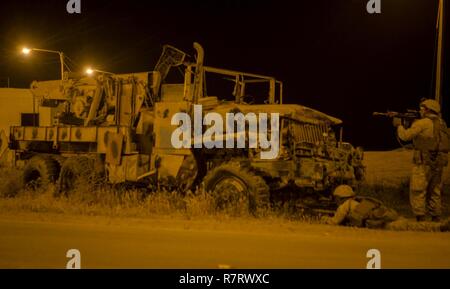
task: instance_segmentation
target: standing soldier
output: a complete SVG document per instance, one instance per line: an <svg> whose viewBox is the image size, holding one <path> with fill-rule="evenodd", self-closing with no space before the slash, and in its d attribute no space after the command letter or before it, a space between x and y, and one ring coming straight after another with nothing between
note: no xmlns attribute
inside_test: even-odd
<svg viewBox="0 0 450 289"><path fill-rule="evenodd" d="M397 133L399 138L404 141L412 141L414 148L414 152L412 173L410 183L410 202L417 221L424 221L427 211L431 216L432 221L439 222L441 215L441 194L443 183L443 169L448 164L449 137L447 127L445 122L440 116L440 106L437 101L430 99L426 99L420 103L420 119L414 121L411 127L407 129L402 125L400 118L394 118L393 124L397 129Z"/></svg>

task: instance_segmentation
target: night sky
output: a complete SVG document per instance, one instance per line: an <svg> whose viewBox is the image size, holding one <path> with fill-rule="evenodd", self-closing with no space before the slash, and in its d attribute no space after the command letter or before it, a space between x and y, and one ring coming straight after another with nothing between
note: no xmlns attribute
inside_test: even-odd
<svg viewBox="0 0 450 289"><path fill-rule="evenodd" d="M0 83L5 83L5 78L10 77L11 87L28 87L32 80L59 79L59 63L56 55L36 54L25 59L18 51L24 46L64 51L73 61L72 70L80 70L89 65L102 70L120 73L152 70L160 54L163 44L170 44L194 55L192 43L197 40L204 48L206 65L275 76L284 83L284 102L309 106L342 119L345 124L345 139L368 150L398 148L390 121L372 117L372 111L415 109L420 98L434 96L433 78L438 0L381 0L383 13L376 15L365 12L367 0L253 1L105 1L81 0L82 13L70 15L66 11L67 0L41 1L8 0L0 2ZM445 119L449 124L450 65L448 56L444 64L444 81L443 94ZM446 29L444 54L450 46L450 29Z"/></svg>

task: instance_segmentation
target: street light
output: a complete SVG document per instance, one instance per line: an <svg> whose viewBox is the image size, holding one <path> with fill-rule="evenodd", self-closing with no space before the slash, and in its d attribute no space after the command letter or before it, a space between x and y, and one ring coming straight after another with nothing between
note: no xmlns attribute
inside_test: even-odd
<svg viewBox="0 0 450 289"><path fill-rule="evenodd" d="M94 72L97 72L102 74L106 74L113 75L114 73L109 72L96 69L94 69L90 67L88 67L85 71L86 74L90 76L94 74Z"/></svg>
<svg viewBox="0 0 450 289"><path fill-rule="evenodd" d="M24 55L28 55L33 51L43 52L50 53L58 54L60 59L61 78L63 81L64 79L64 56L63 52L59 51L50 50L44 49L34 48L30 48L24 47L23 49L22 47L22 52Z"/></svg>
<svg viewBox="0 0 450 289"><path fill-rule="evenodd" d="M92 75L94 72L95 71L91 68L87 68L85 72L87 73L85 74Z"/></svg>
<svg viewBox="0 0 450 289"><path fill-rule="evenodd" d="M22 49L22 53L26 55L28 55L31 51L31 49L25 47Z"/></svg>

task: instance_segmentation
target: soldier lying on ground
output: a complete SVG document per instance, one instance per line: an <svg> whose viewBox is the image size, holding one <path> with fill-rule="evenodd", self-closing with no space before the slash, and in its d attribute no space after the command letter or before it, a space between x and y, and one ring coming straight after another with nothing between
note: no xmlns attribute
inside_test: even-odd
<svg viewBox="0 0 450 289"><path fill-rule="evenodd" d="M381 201L368 197L357 197L351 187L347 185L340 185L334 190L333 194L338 205L338 207L333 217L324 217L323 221L327 224L338 225L343 225L359 227L376 228L394 230L429 231L450 231L450 220L443 223L435 222L420 222L412 221L398 215L396 211L383 205Z"/></svg>

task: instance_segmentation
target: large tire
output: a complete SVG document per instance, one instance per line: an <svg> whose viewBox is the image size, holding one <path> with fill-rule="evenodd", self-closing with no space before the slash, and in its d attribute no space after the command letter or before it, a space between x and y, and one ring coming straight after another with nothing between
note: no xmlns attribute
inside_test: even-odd
<svg viewBox="0 0 450 289"><path fill-rule="evenodd" d="M213 195L215 200L216 209L220 210L229 208L243 202L246 207L251 214L255 214L262 209L268 209L270 202L270 192L268 186L262 177L257 175L248 168L242 166L237 162L229 162L218 166L208 172L203 181L203 186L205 190Z"/></svg>
<svg viewBox="0 0 450 289"><path fill-rule="evenodd" d="M82 185L89 184L93 175L94 167L94 161L88 157L80 156L70 157L65 160L62 166L58 183L58 193L59 195L63 194L67 196L76 189L78 185Z"/></svg>
<svg viewBox="0 0 450 289"><path fill-rule="evenodd" d="M60 155L52 154L54 155L50 155L51 157L52 158L57 162L59 166L59 170L58 173L59 173L62 167L62 166L66 159L67 158Z"/></svg>
<svg viewBox="0 0 450 289"><path fill-rule="evenodd" d="M44 188L50 184L55 183L58 178L59 174L60 167L57 161L55 161L51 156L37 155L31 158L24 168L22 178L24 185L37 189L38 188Z"/></svg>

